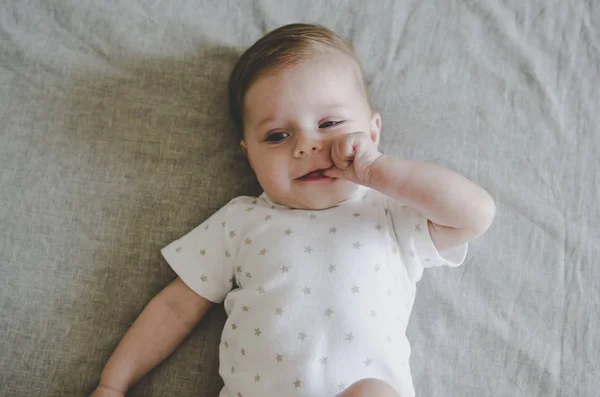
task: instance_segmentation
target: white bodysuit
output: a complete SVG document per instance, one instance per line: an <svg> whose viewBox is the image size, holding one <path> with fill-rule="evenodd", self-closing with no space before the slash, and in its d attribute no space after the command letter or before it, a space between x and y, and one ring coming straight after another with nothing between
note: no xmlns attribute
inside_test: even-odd
<svg viewBox="0 0 600 397"><path fill-rule="evenodd" d="M361 187L352 197L335 207L322 211L296 210L274 204L264 192L259 198L236 197L193 231L162 249L163 255L178 275L190 288L208 300L218 303L224 301L228 319L222 334L220 349L220 374L225 382L220 397L309 396L334 396L361 378L377 378L387 381L404 397L415 395L409 366L410 346L405 334L415 296L415 289L425 267L444 265L457 266L463 262L467 249L466 245L439 254L432 242L425 217L408 207L373 190Z"/></svg>

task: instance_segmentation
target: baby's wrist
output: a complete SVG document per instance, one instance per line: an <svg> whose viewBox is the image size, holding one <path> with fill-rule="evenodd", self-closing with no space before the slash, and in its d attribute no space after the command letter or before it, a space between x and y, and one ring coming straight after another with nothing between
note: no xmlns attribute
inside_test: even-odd
<svg viewBox="0 0 600 397"><path fill-rule="evenodd" d="M111 392L118 393L124 396L129 388L129 383L122 374L117 374L110 368L105 368L100 377L98 388L101 388Z"/></svg>
<svg viewBox="0 0 600 397"><path fill-rule="evenodd" d="M95 393L91 396L95 396L97 395L103 397L124 397L126 392L123 392L100 384L97 388Z"/></svg>
<svg viewBox="0 0 600 397"><path fill-rule="evenodd" d="M383 154L373 162L370 173L370 187L383 193L386 195L396 199L401 199L410 174L408 171L407 161Z"/></svg>
<svg viewBox="0 0 600 397"><path fill-rule="evenodd" d="M379 153L377 157L373 159L368 169L368 179L366 185L371 188L379 191L382 184L381 179L382 170L385 166L387 156L381 153Z"/></svg>
<svg viewBox="0 0 600 397"><path fill-rule="evenodd" d="M363 158L362 163L366 165L363 169L360 176L357 173L357 177L359 178L359 183L362 185L373 188L373 175L376 165L377 161L384 155L378 151L371 153L365 153Z"/></svg>

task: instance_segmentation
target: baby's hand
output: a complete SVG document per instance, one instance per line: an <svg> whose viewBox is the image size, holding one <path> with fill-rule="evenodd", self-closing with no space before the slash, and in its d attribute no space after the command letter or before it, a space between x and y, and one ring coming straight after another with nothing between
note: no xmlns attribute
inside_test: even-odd
<svg viewBox="0 0 600 397"><path fill-rule="evenodd" d="M125 395L124 393L102 386L98 386L94 392L92 393L90 397L124 397Z"/></svg>
<svg viewBox="0 0 600 397"><path fill-rule="evenodd" d="M370 138L368 134L364 132L355 132L342 135L334 140L331 151L331 158L334 164L331 168L325 171L325 176L336 178L344 178L361 185L370 186L371 167L377 158L383 155L378 151L377 146Z"/></svg>

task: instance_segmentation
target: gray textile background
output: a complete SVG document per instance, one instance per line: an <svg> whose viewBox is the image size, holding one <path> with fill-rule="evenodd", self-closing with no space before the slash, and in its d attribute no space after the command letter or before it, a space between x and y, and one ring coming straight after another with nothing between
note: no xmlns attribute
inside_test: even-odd
<svg viewBox="0 0 600 397"><path fill-rule="evenodd" d="M355 1L248 1L4 0L0 8L0 396L82 396L92 391L104 363L145 304L175 276L158 253L161 247L190 230L235 195L260 192L237 145L226 110L225 87L229 71L240 52L267 31L286 23L300 21L323 23L352 41L362 59L375 102L382 112L384 123L382 147L386 153L434 162L463 173L489 190L497 200L498 218L489 233L472 244L465 267L427 271L422 281L408 332L413 344L412 365L418 396L597 396L600 389L600 177L600 6L596 0L491 0ZM221 384L217 372L217 345L224 318L223 308L215 309L180 349L134 388L130 396L217 396Z"/></svg>

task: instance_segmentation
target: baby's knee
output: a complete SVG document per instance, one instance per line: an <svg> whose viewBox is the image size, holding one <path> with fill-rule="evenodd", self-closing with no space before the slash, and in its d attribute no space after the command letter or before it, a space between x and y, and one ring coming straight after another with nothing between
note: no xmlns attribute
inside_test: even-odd
<svg viewBox="0 0 600 397"><path fill-rule="evenodd" d="M382 380L371 378L367 378L356 382L349 387L337 397L401 397L392 386Z"/></svg>

